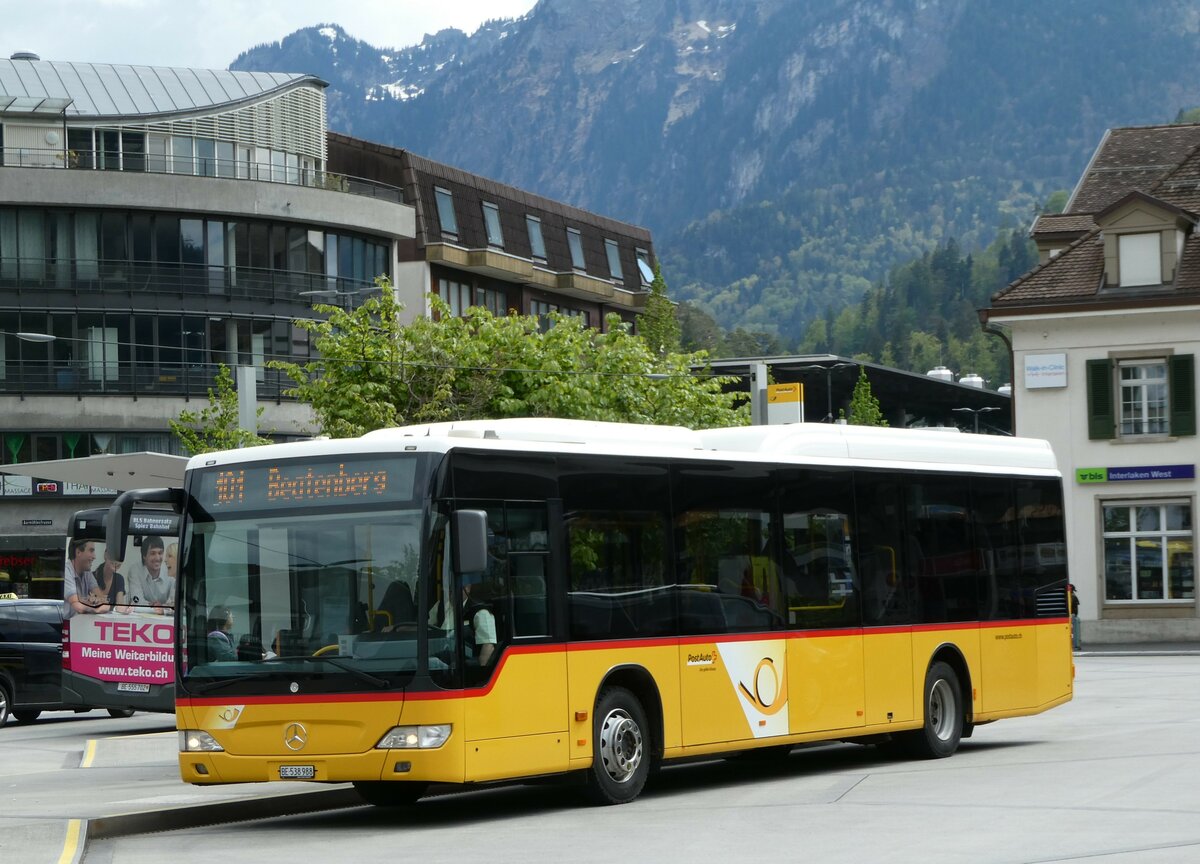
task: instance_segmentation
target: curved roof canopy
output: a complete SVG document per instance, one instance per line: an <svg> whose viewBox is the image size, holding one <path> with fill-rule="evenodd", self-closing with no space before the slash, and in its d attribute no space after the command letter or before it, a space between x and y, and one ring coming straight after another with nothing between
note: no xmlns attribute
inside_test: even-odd
<svg viewBox="0 0 1200 864"><path fill-rule="evenodd" d="M302 83L325 87L325 82L311 74L251 72L15 59L0 59L0 113L60 113L69 118L123 118L187 114L227 108Z"/></svg>

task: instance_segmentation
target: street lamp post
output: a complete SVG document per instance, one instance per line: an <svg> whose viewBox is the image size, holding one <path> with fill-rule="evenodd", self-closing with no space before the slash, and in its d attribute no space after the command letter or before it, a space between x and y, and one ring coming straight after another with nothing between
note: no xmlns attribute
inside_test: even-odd
<svg viewBox="0 0 1200 864"><path fill-rule="evenodd" d="M1002 410L1001 408L993 406L988 406L976 409L967 407L959 407L951 409L953 412L966 413L972 414L974 418L974 433L979 434L979 415L985 413L993 412Z"/></svg>
<svg viewBox="0 0 1200 864"><path fill-rule="evenodd" d="M806 366L792 367L794 371L802 372L822 370L826 376L827 413L823 422L832 423L834 418L832 412L832 373L836 370L846 368L857 368L858 363L840 362L828 365L816 364Z"/></svg>

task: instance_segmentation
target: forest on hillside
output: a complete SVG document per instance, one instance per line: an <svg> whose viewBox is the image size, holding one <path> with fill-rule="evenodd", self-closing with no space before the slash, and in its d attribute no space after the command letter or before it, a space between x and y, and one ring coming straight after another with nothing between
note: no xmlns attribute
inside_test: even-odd
<svg viewBox="0 0 1200 864"><path fill-rule="evenodd" d="M992 389L1009 381L1009 357L1003 341L982 331L976 310L988 306L992 295L1037 265L1037 250L1023 227L1004 230L985 248L975 253L965 251L954 238L905 263L894 266L884 279L866 288L859 301L813 319L798 342L789 344L772 332L742 326L724 332L712 317L690 302L681 302L677 310L684 350L708 349L712 356L727 357L789 354L831 353L923 373L941 364L960 374L971 372L981 375Z"/></svg>

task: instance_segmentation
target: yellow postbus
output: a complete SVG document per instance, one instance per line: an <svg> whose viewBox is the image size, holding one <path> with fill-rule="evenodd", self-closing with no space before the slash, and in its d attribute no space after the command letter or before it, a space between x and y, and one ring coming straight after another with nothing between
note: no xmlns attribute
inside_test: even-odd
<svg viewBox="0 0 1200 864"><path fill-rule="evenodd" d="M929 430L895 430L813 424L700 431L577 421L515 420L461 422L384 430L351 440L311 441L196 456L189 464L184 489L131 492L119 497L108 520L109 543L120 549L123 516L137 501L172 501L182 513L176 682L181 776L187 783L352 782L369 803L410 804L433 783L467 784L572 774L598 803L630 802L661 762L827 740L860 740L926 758L949 756L982 723L1043 711L1071 699L1073 678L1064 558L1023 552L1063 541L1061 477L1045 442ZM1036 526L1013 516L1037 511Z"/></svg>

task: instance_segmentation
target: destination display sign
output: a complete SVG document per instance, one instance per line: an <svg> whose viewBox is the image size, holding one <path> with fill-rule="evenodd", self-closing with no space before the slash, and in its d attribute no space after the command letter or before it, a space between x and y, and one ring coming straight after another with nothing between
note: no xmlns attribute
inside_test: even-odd
<svg viewBox="0 0 1200 864"><path fill-rule="evenodd" d="M420 455L394 457L347 457L313 460L293 460L277 463L261 462L203 469L198 486L197 500L209 513L267 510L300 506L355 506L412 500Z"/></svg>

